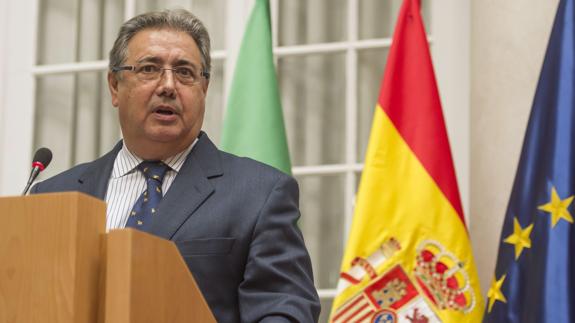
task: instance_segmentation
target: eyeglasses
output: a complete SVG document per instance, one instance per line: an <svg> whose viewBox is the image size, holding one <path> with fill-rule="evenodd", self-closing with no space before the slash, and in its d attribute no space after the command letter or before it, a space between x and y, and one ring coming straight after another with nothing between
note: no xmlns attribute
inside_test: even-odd
<svg viewBox="0 0 575 323"><path fill-rule="evenodd" d="M115 66L110 69L114 72L127 71L134 72L137 78L142 81L156 81L161 78L166 70L170 70L180 83L186 85L192 85L198 83L202 77L209 80L209 73L204 71L198 72L193 67L187 66L180 66L173 68L163 68L156 64L148 63L143 64L119 66Z"/></svg>

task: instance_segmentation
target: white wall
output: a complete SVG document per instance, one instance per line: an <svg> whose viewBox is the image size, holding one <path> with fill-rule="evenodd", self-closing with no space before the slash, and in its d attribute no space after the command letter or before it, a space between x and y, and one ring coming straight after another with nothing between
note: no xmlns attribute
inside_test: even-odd
<svg viewBox="0 0 575 323"><path fill-rule="evenodd" d="M433 1L431 6L432 14L431 30L433 39L432 46L433 61L451 147L461 197L465 215L468 223L474 220L469 217L469 191L470 183L469 162L470 150L469 146L470 134L469 130L470 92L470 41L469 37L470 29L470 0L445 0L441 1Z"/></svg>
<svg viewBox="0 0 575 323"><path fill-rule="evenodd" d="M18 195L24 187L30 167L31 160L32 130L34 121L32 93L34 81L31 71L34 62L35 46L34 38L36 25L37 3L33 0L21 0L17 1L2 1L0 5L0 17L1 21L0 38L0 132L0 195Z"/></svg>
<svg viewBox="0 0 575 323"><path fill-rule="evenodd" d="M471 162L471 233L484 295L489 286L494 271L502 224L515 174L527 121L558 1L524 1L520 0L506 1L485 0L472 2L471 55Z"/></svg>

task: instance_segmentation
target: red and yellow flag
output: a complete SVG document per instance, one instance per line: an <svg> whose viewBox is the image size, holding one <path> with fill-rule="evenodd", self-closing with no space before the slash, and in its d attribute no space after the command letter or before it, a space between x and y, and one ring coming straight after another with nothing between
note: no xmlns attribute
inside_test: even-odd
<svg viewBox="0 0 575 323"><path fill-rule="evenodd" d="M330 322L480 322L484 306L469 238L466 228L435 78L418 0L404 0L398 19L374 117L351 230L343 258L337 296L334 300Z"/></svg>

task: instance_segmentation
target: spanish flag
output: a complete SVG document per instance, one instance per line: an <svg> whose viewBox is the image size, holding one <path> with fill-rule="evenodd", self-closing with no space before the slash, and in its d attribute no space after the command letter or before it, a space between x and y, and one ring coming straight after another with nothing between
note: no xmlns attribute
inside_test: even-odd
<svg viewBox="0 0 575 323"><path fill-rule="evenodd" d="M484 306L469 238L466 228L449 145L435 78L418 0L404 0L399 15L374 117L351 230L342 262L339 283L329 322L481 322Z"/></svg>

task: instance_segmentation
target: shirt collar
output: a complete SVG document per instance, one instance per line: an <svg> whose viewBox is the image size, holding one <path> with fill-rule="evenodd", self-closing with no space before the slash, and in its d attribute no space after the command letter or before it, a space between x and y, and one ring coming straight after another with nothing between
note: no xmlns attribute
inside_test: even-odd
<svg viewBox="0 0 575 323"><path fill-rule="evenodd" d="M118 178L131 173L137 170L137 166L144 160L130 151L124 143L115 160L112 172L112 178ZM190 152L197 142L197 138L184 150L177 154L162 160L172 170L178 173Z"/></svg>

